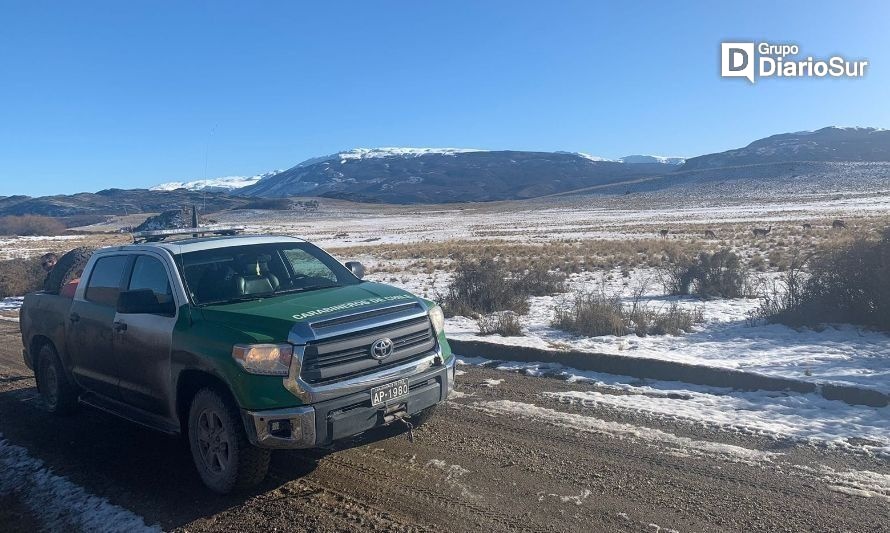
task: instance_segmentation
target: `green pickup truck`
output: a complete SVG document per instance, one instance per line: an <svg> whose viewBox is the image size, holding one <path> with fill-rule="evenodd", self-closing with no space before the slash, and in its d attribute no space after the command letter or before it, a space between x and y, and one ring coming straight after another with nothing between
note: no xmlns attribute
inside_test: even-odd
<svg viewBox="0 0 890 533"><path fill-rule="evenodd" d="M362 280L364 270L359 262L341 263L311 243L292 237L238 235L143 243L100 249L88 259L73 298L42 292L27 295L20 314L24 361L35 371L39 391L49 411L64 415L83 403L167 433L186 435L199 476L210 489L223 493L259 483L267 473L271 450L319 447L398 420L419 425L454 388L455 362L443 332L444 315L436 304L389 285Z"/></svg>

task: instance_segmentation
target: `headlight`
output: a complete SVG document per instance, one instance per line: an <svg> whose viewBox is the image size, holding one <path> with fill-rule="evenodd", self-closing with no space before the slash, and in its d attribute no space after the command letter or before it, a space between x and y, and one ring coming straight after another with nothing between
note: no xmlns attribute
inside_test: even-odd
<svg viewBox="0 0 890 533"><path fill-rule="evenodd" d="M246 372L255 374L270 375L287 375L293 354L293 346L289 344L238 344L233 347L232 356Z"/></svg>
<svg viewBox="0 0 890 533"><path fill-rule="evenodd" d="M444 323L445 321L444 314L441 307L436 305L429 309L428 313L434 330L437 336L441 334L444 330Z"/></svg>

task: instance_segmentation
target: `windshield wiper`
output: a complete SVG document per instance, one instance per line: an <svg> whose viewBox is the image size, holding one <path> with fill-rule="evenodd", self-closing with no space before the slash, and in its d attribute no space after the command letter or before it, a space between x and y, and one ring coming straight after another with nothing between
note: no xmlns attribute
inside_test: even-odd
<svg viewBox="0 0 890 533"><path fill-rule="evenodd" d="M300 292L305 292L334 287L338 287L341 285L333 284L329 284L325 285L319 285L303 287L290 289L273 293L277 295L280 294L286 294Z"/></svg>
<svg viewBox="0 0 890 533"><path fill-rule="evenodd" d="M222 305L241 302L259 300L267 298L274 295L276 293L268 293L270 294L244 296L240 297L223 300L205 302L198 304L199 306L218 305Z"/></svg>

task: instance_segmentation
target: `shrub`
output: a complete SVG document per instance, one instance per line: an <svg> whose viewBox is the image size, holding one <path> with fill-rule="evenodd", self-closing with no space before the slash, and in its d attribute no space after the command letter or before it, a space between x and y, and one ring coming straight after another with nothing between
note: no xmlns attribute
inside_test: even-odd
<svg viewBox="0 0 890 533"><path fill-rule="evenodd" d="M13 259L0 261L0 298L12 296L19 296L42 289L43 283L46 273L41 267L41 258L31 258L29 259Z"/></svg>
<svg viewBox="0 0 890 533"><path fill-rule="evenodd" d="M608 297L601 293L589 292L587 293L578 293L568 301L555 307L552 325L558 329L585 336L604 336L608 335L621 336L628 334L628 326L624 316L623 305L618 297Z"/></svg>
<svg viewBox="0 0 890 533"><path fill-rule="evenodd" d="M510 311L506 311L482 316L477 321L477 325L480 335L490 335L497 334L503 336L523 336L520 322L517 314Z"/></svg>
<svg viewBox="0 0 890 533"><path fill-rule="evenodd" d="M563 273L550 271L541 264L536 263L527 270L516 277L514 288L521 293L530 296L545 296L554 294L565 291L565 282L566 278Z"/></svg>
<svg viewBox="0 0 890 533"><path fill-rule="evenodd" d="M736 298L749 296L751 292L750 274L737 255L731 251L725 249L713 253L703 252L694 260L682 257L667 261L661 269L662 281L668 294L675 295L686 295L692 293L704 297L713 297Z"/></svg>
<svg viewBox="0 0 890 533"><path fill-rule="evenodd" d="M533 267L522 272L510 272L505 263L489 257L476 260L458 259L453 278L444 295L439 298L447 315L474 316L503 311L512 311L519 314L523 314L528 311L528 297L533 296L540 296L553 293L563 289L565 279L563 275L549 272Z"/></svg>
<svg viewBox="0 0 890 533"><path fill-rule="evenodd" d="M633 298L630 306L624 305L620 298L606 295L602 292L585 292L576 294L569 300L555 307L552 325L558 329L585 336L622 336L633 333L639 336L654 335L678 335L691 330L694 325L703 321L703 315L701 309L688 310L680 307L675 301L665 308L653 308L643 302L638 295Z"/></svg>
<svg viewBox="0 0 890 533"><path fill-rule="evenodd" d="M804 279L802 271L803 261L793 261L779 285L763 296L763 300L757 314L768 321L794 326L813 326L824 323L847 323L872 327L890 332L890 267L890 231L885 231L881 241L858 240L818 254L809 260L809 276Z"/></svg>
<svg viewBox="0 0 890 533"><path fill-rule="evenodd" d="M0 217L0 234L5 235L27 236L44 235L58 235L64 232L66 228L65 224L55 218L42 216L30 215L25 215L21 216L8 216Z"/></svg>

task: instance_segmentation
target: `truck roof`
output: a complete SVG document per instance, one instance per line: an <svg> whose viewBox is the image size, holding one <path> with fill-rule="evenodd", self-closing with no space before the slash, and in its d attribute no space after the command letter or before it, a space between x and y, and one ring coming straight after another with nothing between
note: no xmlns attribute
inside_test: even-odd
<svg viewBox="0 0 890 533"><path fill-rule="evenodd" d="M106 250L159 249L165 249L174 254L244 245L297 242L307 242L303 239L289 236L273 235L239 235L235 236L226 236L204 237L178 240L169 242L149 242L106 248Z"/></svg>

